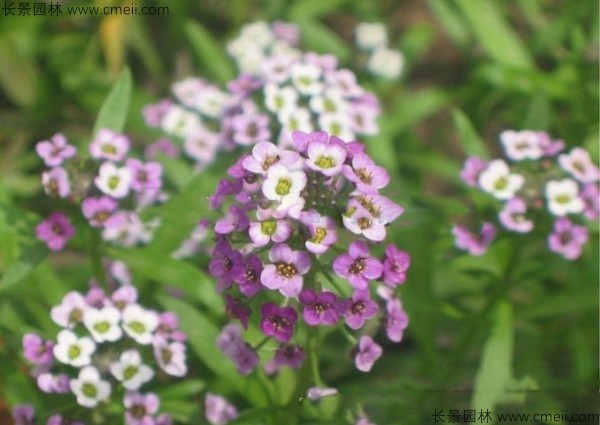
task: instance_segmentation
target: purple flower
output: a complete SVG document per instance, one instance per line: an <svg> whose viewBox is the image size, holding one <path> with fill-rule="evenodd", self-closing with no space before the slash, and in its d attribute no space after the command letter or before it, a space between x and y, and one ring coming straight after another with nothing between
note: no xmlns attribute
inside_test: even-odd
<svg viewBox="0 0 600 425"><path fill-rule="evenodd" d="M255 352L241 337L241 329L236 324L230 324L225 326L217 338L217 345L224 355L229 358L234 362L239 373L245 375L250 374L258 364L259 360L258 356Z"/></svg>
<svg viewBox="0 0 600 425"><path fill-rule="evenodd" d="M154 425L153 415L158 411L159 405L159 399L154 393L142 394L138 392L127 391L123 400L123 404L126 409L125 417L127 425Z"/></svg>
<svg viewBox="0 0 600 425"><path fill-rule="evenodd" d="M287 366L294 369L299 369L302 365L307 356L302 347L296 345L282 344L276 351L273 359L270 366L273 372L284 366Z"/></svg>
<svg viewBox="0 0 600 425"><path fill-rule="evenodd" d="M399 342L402 340L404 331L408 325L409 321L408 315L407 315L402 306L400 299L396 298L392 298L387 301L386 308L387 314L385 318L384 325L386 333L389 339L394 342Z"/></svg>
<svg viewBox="0 0 600 425"><path fill-rule="evenodd" d="M506 202L504 209L499 214L499 219L503 226L509 230L521 233L526 233L531 231L534 225L533 221L526 219L525 214L527 211L527 206L525 202L522 198L515 197Z"/></svg>
<svg viewBox="0 0 600 425"><path fill-rule="evenodd" d="M350 244L348 253L338 256L333 262L333 270L341 277L345 277L356 290L364 290L368 288L369 281L380 277L383 270L383 266L380 261L375 258L370 256L368 246L365 241L359 240Z"/></svg>
<svg viewBox="0 0 600 425"><path fill-rule="evenodd" d="M400 250L395 245L388 245L385 252L385 256L383 262L383 270L382 274L383 282L390 287L394 287L405 282L407 277L407 272L410 266L410 254Z"/></svg>
<svg viewBox="0 0 600 425"><path fill-rule="evenodd" d="M112 293L110 298L112 303L117 309L121 311L125 309L128 305L135 304L138 298L138 295L136 287L130 284L127 284L122 286Z"/></svg>
<svg viewBox="0 0 600 425"><path fill-rule="evenodd" d="M220 396L209 393L207 393L205 397L205 418L213 425L225 425L231 421L236 419L238 415L236 408L232 404L228 403L226 399Z"/></svg>
<svg viewBox="0 0 600 425"><path fill-rule="evenodd" d="M251 311L249 308L245 307L243 303L240 299L227 295L226 298L226 312L230 317L238 319L241 323L245 330L248 326L248 321Z"/></svg>
<svg viewBox="0 0 600 425"><path fill-rule="evenodd" d="M538 142L543 152L543 156L550 157L554 156L560 152L565 148L565 142L562 140L552 140L548 134L544 132L538 132L539 141Z"/></svg>
<svg viewBox="0 0 600 425"><path fill-rule="evenodd" d="M145 106L143 110L144 119L149 126L154 128L158 128L160 127L164 117L171 108L173 104L172 100L164 99L157 103Z"/></svg>
<svg viewBox="0 0 600 425"><path fill-rule="evenodd" d="M303 317L305 322L312 327L320 324L329 325L335 325L339 318L339 312L340 304L336 295L330 292L323 292L318 294L309 289L305 289L299 294L299 299L303 307Z"/></svg>
<svg viewBox="0 0 600 425"><path fill-rule="evenodd" d="M600 215L600 197L598 185L594 183L588 183L583 188L579 195L584 202L585 208L583 212L584 216L590 220L596 220Z"/></svg>
<svg viewBox="0 0 600 425"><path fill-rule="evenodd" d="M459 225L455 225L452 230L455 237L455 243L457 248L468 251L471 255L480 256L486 252L489 245L496 238L496 229L493 224L486 222L483 223L481 233L477 234L471 233L465 226Z"/></svg>
<svg viewBox="0 0 600 425"><path fill-rule="evenodd" d="M54 167L49 171L42 173L42 184L46 193L50 196L64 198L68 197L71 193L71 186L68 174L66 170L60 167Z"/></svg>
<svg viewBox="0 0 600 425"><path fill-rule="evenodd" d="M371 299L368 291L355 291L353 295L352 299L346 300L342 302L340 311L342 311L347 325L351 328L356 330L360 328L364 325L365 321L375 316L378 310L378 305Z"/></svg>
<svg viewBox="0 0 600 425"><path fill-rule="evenodd" d="M477 156L472 156L467 158L460 173L461 179L469 186L473 187L477 187L478 184L479 174L487 168L488 162Z"/></svg>
<svg viewBox="0 0 600 425"><path fill-rule="evenodd" d="M317 401L327 397L338 395L338 390L334 388L320 387L312 387L308 389L306 394L308 399L312 401Z"/></svg>
<svg viewBox="0 0 600 425"><path fill-rule="evenodd" d="M109 129L104 128L99 130L94 139L89 146L89 151L92 158L97 159L101 159L111 161L120 161L124 160L130 147L130 141L126 136Z"/></svg>
<svg viewBox="0 0 600 425"><path fill-rule="evenodd" d="M589 235L587 230L585 227L574 224L566 217L559 217L554 224L554 229L548 238L548 245L550 250L562 255L565 258L569 260L576 260L581 254L583 246L587 243Z"/></svg>
<svg viewBox="0 0 600 425"><path fill-rule="evenodd" d="M160 154L164 155L168 157L175 158L179 156L180 152L178 146L171 141L167 138L161 138L146 147L144 151L144 157L148 160L156 159Z"/></svg>
<svg viewBox="0 0 600 425"><path fill-rule="evenodd" d="M57 212L51 215L45 220L36 226L36 234L37 238L45 242L50 250L55 251L60 251L73 236L75 233L75 229L70 222L67 216L61 213Z"/></svg>
<svg viewBox="0 0 600 425"><path fill-rule="evenodd" d="M355 364L357 369L363 372L369 372L377 359L382 355L383 351L380 345L374 342L372 338L368 335L364 335L360 338L355 357Z"/></svg>
<svg viewBox="0 0 600 425"><path fill-rule="evenodd" d="M218 183L214 194L209 197L210 205L212 209L216 209L220 207L226 196L238 193L242 188L243 184L243 180L239 179L233 181L225 179L221 179Z"/></svg>
<svg viewBox="0 0 600 425"><path fill-rule="evenodd" d="M284 244L277 244L269 251L269 258L272 263L266 266L261 273L261 281L264 286L273 290L279 290L285 297L296 297L302 289L303 283L303 275L309 271L311 265L311 261L307 253L303 251L294 251Z"/></svg>
<svg viewBox="0 0 600 425"><path fill-rule="evenodd" d="M251 145L262 141L266 141L270 139L271 133L268 127L269 123L269 116L265 114L255 114L245 113L234 116L232 123L234 133L233 138L235 142L241 145Z"/></svg>
<svg viewBox="0 0 600 425"><path fill-rule="evenodd" d="M209 270L212 276L217 277L217 290L220 292L230 287L234 280L242 271L244 266L242 254L238 251L232 249L228 242L223 240L218 242L213 253L213 256L209 265Z"/></svg>
<svg viewBox="0 0 600 425"><path fill-rule="evenodd" d="M261 306L261 322L260 326L261 330L265 335L273 337L278 341L286 343L291 339L294 331L294 326L297 320L297 314L294 308L290 307L279 307L275 304L271 302L267 302Z"/></svg>
<svg viewBox="0 0 600 425"><path fill-rule="evenodd" d="M349 180L357 184L358 189L367 193L375 191L384 187L389 183L389 176L387 172L383 167L377 166L367 154L363 153L355 153L352 159L352 166L346 164L343 168L344 176Z"/></svg>
<svg viewBox="0 0 600 425"><path fill-rule="evenodd" d="M36 365L48 365L52 363L53 359L53 347L54 345L52 341L46 341L36 334L28 333L23 336L22 344L25 358L32 363Z"/></svg>
<svg viewBox="0 0 600 425"><path fill-rule="evenodd" d="M316 141L320 142L327 143L329 139L329 135L324 131L320 131L309 133L307 133L297 130L292 132L292 138L296 148L298 152L302 154L307 152L308 146L310 142Z"/></svg>
<svg viewBox="0 0 600 425"><path fill-rule="evenodd" d="M152 342L153 346L154 356L160 367L164 372L172 376L179 377L185 376L187 372L186 359L186 347L182 343L175 341L170 343L160 335L156 334Z"/></svg>
<svg viewBox="0 0 600 425"><path fill-rule="evenodd" d="M135 191L158 191L162 186L162 166L157 162L150 162L144 163L136 158L129 158L126 163L127 168L130 170L131 176L131 188Z"/></svg>
<svg viewBox="0 0 600 425"><path fill-rule="evenodd" d="M281 21L274 21L272 24L272 32L278 39L283 41L291 45L298 45L300 38L300 31L299 27L295 24Z"/></svg>
<svg viewBox="0 0 600 425"><path fill-rule="evenodd" d="M305 245L307 250L315 254L321 254L327 251L329 247L337 242L337 226L335 221L333 218L320 215L317 211L313 210L301 213L301 221L306 225L312 237L306 240Z"/></svg>
<svg viewBox="0 0 600 425"><path fill-rule="evenodd" d="M88 220L91 226L96 227L103 227L107 221L118 207L118 202L107 196L103 196L101 197L92 197L84 199L82 203L82 210L83 214Z"/></svg>
<svg viewBox="0 0 600 425"><path fill-rule="evenodd" d="M600 169L593 163L589 154L585 149L577 147L577 148L572 149L570 153L560 155L558 159L560 166L578 180L583 183L591 183L600 180Z"/></svg>
<svg viewBox="0 0 600 425"><path fill-rule="evenodd" d="M179 321L177 315L172 312L164 312L159 314L159 324L157 330L156 330L158 334L163 336L168 339L180 342L185 342L187 339L187 335L182 331L178 329L179 325Z"/></svg>
<svg viewBox="0 0 600 425"><path fill-rule="evenodd" d="M32 405L17 405L12 410L12 415L14 422L15 420L15 425L34 425L35 410Z"/></svg>
<svg viewBox="0 0 600 425"><path fill-rule="evenodd" d="M250 95L257 90L261 88L262 84L259 79L249 74L241 73L238 78L227 83L227 87L230 92L236 95L241 97L245 97Z"/></svg>
<svg viewBox="0 0 600 425"><path fill-rule="evenodd" d="M263 287L260 281L260 277L263 269L261 258L254 254L250 254L245 259L243 268L241 268L239 274L235 277L235 282L239 284L241 293L247 297L252 297L262 290Z"/></svg>
<svg viewBox="0 0 600 425"><path fill-rule="evenodd" d="M240 207L236 205L232 205L229 209L226 215L222 218L217 221L215 225L215 232L219 234L227 234L238 231L243 231L249 227L249 221L245 211Z"/></svg>
<svg viewBox="0 0 600 425"><path fill-rule="evenodd" d="M37 384L40 390L46 393L66 394L70 392L70 377L65 374L54 375L50 373L46 372L47 373L41 373L37 378Z"/></svg>
<svg viewBox="0 0 600 425"><path fill-rule="evenodd" d="M67 143L65 136L59 133L54 135L48 142L47 140L36 143L36 151L48 167L55 167L61 165L65 159L72 157L76 154L76 148L73 146Z"/></svg>
<svg viewBox="0 0 600 425"><path fill-rule="evenodd" d="M65 424L72 425L84 425L82 422L71 419L58 414L55 414L50 417L46 423L46 425L67 425Z"/></svg>
<svg viewBox="0 0 600 425"><path fill-rule="evenodd" d="M256 174L265 174L271 166L277 163L290 167L299 162L300 158L297 153L289 150L283 150L270 142L262 141L255 145L252 150L252 154L244 158L242 162L242 166L246 170Z"/></svg>

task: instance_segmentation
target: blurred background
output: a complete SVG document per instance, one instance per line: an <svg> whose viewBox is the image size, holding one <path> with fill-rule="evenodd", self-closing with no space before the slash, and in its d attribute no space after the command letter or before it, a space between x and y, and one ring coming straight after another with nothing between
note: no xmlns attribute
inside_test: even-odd
<svg viewBox="0 0 600 425"><path fill-rule="evenodd" d="M369 152L394 175L389 196L406 206L407 212L390 231L392 241L412 255L412 267L401 297L411 321L403 343L384 346L385 354L369 375L353 371L350 359L338 363L334 344L323 347L324 379L342 393L341 405L352 409L359 402L373 422L380 424L434 424L434 412L473 409L474 404L498 412L598 412L598 224L591 223L592 239L580 260L571 263L546 251L544 239L532 243L505 236L482 258L469 257L453 249L452 223L475 214L475 207L489 213L489 206L471 200L458 175L471 143L482 141L493 156L499 156L498 134L505 129L541 129L573 146L584 146L598 163L599 67L598 3L593 1L529 0L500 1L442 0L262 0L138 0L139 5L168 7L168 13L150 16L117 14L106 16L68 15L66 6L129 4L112 0L48 2L63 6L59 15L20 16L19 2L2 1L0 19L0 274L5 272L31 234L32 225L52 209L40 186L41 163L34 150L35 143L60 131L79 144L88 142L100 105L125 65L133 71L133 90L125 130L140 149L161 135L144 124L141 108L170 94L170 84L187 76L201 76L223 84L235 74L224 47L246 22L283 20L298 24L305 49L335 54L343 66L357 71L360 83L378 95L382 104L381 134L365 140ZM35 391L23 371L20 341L24 331L38 328L49 305L66 286L55 281L63 279L84 288L87 266L75 252L49 255L20 285L0 293L0 397L4 406L33 401ZM402 52L405 64L398 80L386 80L364 73L364 59L354 46L353 31L358 22L384 22L392 46ZM206 171L206 188L218 180L228 159ZM190 424L199 416L199 406L190 408ZM332 416L321 423L343 423L343 416ZM238 396L232 396L242 410L247 402ZM190 210L197 216L207 207L198 205Z"/></svg>

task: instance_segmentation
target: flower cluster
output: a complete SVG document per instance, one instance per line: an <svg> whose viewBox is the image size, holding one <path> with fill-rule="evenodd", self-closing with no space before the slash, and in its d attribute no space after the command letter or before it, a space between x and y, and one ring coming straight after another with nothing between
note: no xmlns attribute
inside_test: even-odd
<svg viewBox="0 0 600 425"><path fill-rule="evenodd" d="M588 152L579 146L566 153L561 153L566 146L562 140L553 140L544 132L526 130L522 131L506 130L499 137L509 163L503 159L484 160L475 156L467 158L460 176L466 184L490 195L503 203L498 216L499 223L508 231L519 233L528 233L540 228L548 228L548 217L553 221L553 228L547 237L548 249L570 260L578 259L588 239L588 232L583 220L596 220L599 216L599 189L600 171L592 161ZM461 225L454 228L457 246L475 255L483 254L496 235L496 227L490 223L485 223L480 234L474 234Z"/></svg>
<svg viewBox="0 0 600 425"><path fill-rule="evenodd" d="M273 373L283 366L299 368L307 356L301 341L301 327L341 327L356 345L355 364L360 371L369 371L383 350L366 334L358 342L346 328L356 332L370 319L382 317L384 330L390 340L399 342L408 323L408 318L394 289L406 281L410 255L389 244L382 256L374 255L372 245L385 241L388 225L404 212L402 207L378 192L389 183L388 172L374 163L359 142L348 142L324 132L305 133L297 131L293 133L294 148L285 149L268 142L261 142L254 146L251 154L243 155L228 172L232 179L222 179L210 199L212 208L221 209L228 198L234 201L215 224L216 244L208 270L217 280L217 289L226 296L228 314L247 328L251 319L255 320L265 338L262 344L269 343L274 355L265 363L266 372ZM250 374L260 362L257 348L244 341L240 327L232 323L224 328L217 342L223 353L235 363L240 374ZM384 313L372 295L376 291L385 304Z"/></svg>
<svg viewBox="0 0 600 425"><path fill-rule="evenodd" d="M114 393L124 392L122 403L125 413L124 423L128 425L171 425L171 417L166 414L158 415L160 401L157 395L151 392L143 392L143 387L151 385L158 375L181 377L187 374L185 341L187 336L178 328L178 317L172 312L161 313L142 307L138 302L137 288L129 284L124 284L107 296L98 286L92 286L86 295L74 292L67 293L61 303L51 309L51 320L61 328L54 340L47 340L34 333L26 333L23 338L24 357L33 365L32 373L40 390L46 393L65 394L72 393L75 397L78 405L91 409L105 405ZM50 418L46 424L61 424L58 413Z"/></svg>
<svg viewBox="0 0 600 425"><path fill-rule="evenodd" d="M374 75L383 78L391 80L397 79L402 72L404 65L404 57L400 51L389 47L386 26L382 23L372 23L362 22L357 25L354 32L356 45L361 50L365 51L368 55L366 67L369 72Z"/></svg>
<svg viewBox="0 0 600 425"><path fill-rule="evenodd" d="M131 246L149 241L152 236L152 229L156 224L152 222L145 224L140 215L144 208L165 198L162 189L162 167L159 163L152 161L145 162L128 155L131 143L126 136L107 129L100 129L89 145L89 159L85 160L78 156L76 148L68 143L63 134L56 134L49 140L39 142L36 146L37 153L50 168L42 174L42 184L46 193L50 196L65 199L79 206L83 215L91 227L102 228L102 236L104 240L125 246ZM36 230L38 238L44 241L52 251L61 250L75 233L75 229L65 214L56 212L39 224Z"/></svg>
<svg viewBox="0 0 600 425"><path fill-rule="evenodd" d="M379 130L376 120L380 112L376 97L359 85L355 74L347 69L340 69L334 56L302 52L292 47L292 41L297 40L297 28L291 24L275 23L270 28L265 22L243 27L241 36L230 43L228 49L236 59L241 70L240 75L223 89L201 78L189 78L172 85L175 101L167 100L146 107L144 113L148 124L163 131L181 143L185 154L194 160L199 168L211 163L220 149L230 150L237 146L253 146L260 142L275 140L281 146L292 145L291 133L296 130L307 132L319 129L347 140L363 135L375 135ZM247 61L258 61L256 67L248 66Z"/></svg>

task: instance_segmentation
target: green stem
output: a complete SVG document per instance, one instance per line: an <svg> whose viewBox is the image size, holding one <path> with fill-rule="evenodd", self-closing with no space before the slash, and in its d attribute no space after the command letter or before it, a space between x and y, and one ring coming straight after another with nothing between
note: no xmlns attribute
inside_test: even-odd
<svg viewBox="0 0 600 425"><path fill-rule="evenodd" d="M271 337L268 336L262 339L254 348L253 346L254 351L258 351L259 350L269 341Z"/></svg>
<svg viewBox="0 0 600 425"><path fill-rule="evenodd" d="M342 333L346 338L353 346L358 344L356 343L358 343L355 336L350 333L345 327L345 326L342 325L339 327Z"/></svg>
<svg viewBox="0 0 600 425"><path fill-rule="evenodd" d="M338 284L333 278L327 270L325 270L319 263L319 268L321 272L334 288L338 293L339 296L346 297L347 295L345 292Z"/></svg>
<svg viewBox="0 0 600 425"><path fill-rule="evenodd" d="M92 270L93 274L96 278L99 284L106 289L108 289L106 275L104 267L102 263L102 243L99 231L94 228L90 228L89 239L89 254L91 262Z"/></svg>

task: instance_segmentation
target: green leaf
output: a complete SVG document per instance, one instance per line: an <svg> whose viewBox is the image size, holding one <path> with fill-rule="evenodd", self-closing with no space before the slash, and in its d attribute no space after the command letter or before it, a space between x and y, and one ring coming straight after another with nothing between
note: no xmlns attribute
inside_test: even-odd
<svg viewBox="0 0 600 425"><path fill-rule="evenodd" d="M234 78L234 71L233 66L227 57L219 43L213 37L207 29L196 21L189 20L184 23L184 31L189 40L199 62L206 68L210 75L218 81L223 83Z"/></svg>
<svg viewBox="0 0 600 425"><path fill-rule="evenodd" d="M169 385L163 388L157 390L157 392L161 399L161 400L168 399L179 399L190 398L196 395L202 391L206 386L205 382L201 380L197 379L189 379L184 381Z"/></svg>
<svg viewBox="0 0 600 425"><path fill-rule="evenodd" d="M495 323L490 335L483 349L481 364L475 379L475 390L471 406L478 411L494 410L497 405L503 403L521 403L525 401L526 389L536 389L537 385L533 379L527 376L520 380L516 380L513 376L513 349L514 341L512 308L508 302L504 301L498 304L495 314Z"/></svg>
<svg viewBox="0 0 600 425"><path fill-rule="evenodd" d="M449 94L439 89L426 89L405 95L400 95L396 103L389 108L389 112L381 121L382 131L388 131L395 133L408 130L414 125L441 110L450 100Z"/></svg>
<svg viewBox="0 0 600 425"><path fill-rule="evenodd" d="M487 0L474 1L470 0L456 0L455 3L464 15L475 36L482 46L495 61L504 64L517 68L528 69L534 68L534 63L531 57L522 42L504 18L503 13L498 6L499 2Z"/></svg>
<svg viewBox="0 0 600 425"><path fill-rule="evenodd" d="M94 137L99 130L103 128L107 128L120 133L123 129L127 118L132 86L132 79L130 69L124 68L102 105L99 113L93 128L93 132L92 137Z"/></svg>
<svg viewBox="0 0 600 425"><path fill-rule="evenodd" d="M551 117L549 100L547 95L542 91L541 91L532 96L522 128L534 130L543 130L547 128Z"/></svg>
<svg viewBox="0 0 600 425"><path fill-rule="evenodd" d="M125 261L135 273L164 285L169 285L182 290L187 294L193 296L215 314L220 316L224 310L222 298L215 293L215 281L192 264L176 260L162 252L158 252L149 248L122 249L113 248L109 251L112 257Z"/></svg>
<svg viewBox="0 0 600 425"><path fill-rule="evenodd" d="M474 128L467 116L461 111L455 108L452 112L454 123L459 135L461 143L464 148L467 155L475 155L485 159L489 159L490 155L483 141Z"/></svg>
<svg viewBox="0 0 600 425"><path fill-rule="evenodd" d="M25 107L30 107L35 103L37 95L36 91L38 84L39 75L34 62L30 60L20 51L13 38L4 35L0 35L0 69L0 84L8 98L16 104Z"/></svg>
<svg viewBox="0 0 600 425"><path fill-rule="evenodd" d="M344 62L349 60L351 56L351 50L337 34L323 24L315 20L306 18L297 21L300 28L304 42L308 48L318 53L324 54L328 53L337 56L340 61Z"/></svg>
<svg viewBox="0 0 600 425"><path fill-rule="evenodd" d="M11 287L16 285L28 277L37 266L48 254L48 250L42 242L35 240L30 244L23 247L22 251L16 262L10 266L0 281L0 294Z"/></svg>
<svg viewBox="0 0 600 425"><path fill-rule="evenodd" d="M464 19L452 6L451 2L436 0L428 0L428 5L435 16L441 23L452 40L459 46L465 46L469 39L469 33Z"/></svg>
<svg viewBox="0 0 600 425"><path fill-rule="evenodd" d="M343 7L348 0L330 0L326 1L320 0L300 0L292 3L288 13L289 17L288 21L297 21L308 18L315 18L326 15Z"/></svg>

